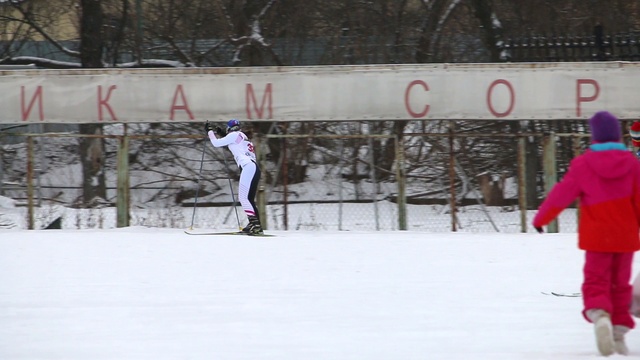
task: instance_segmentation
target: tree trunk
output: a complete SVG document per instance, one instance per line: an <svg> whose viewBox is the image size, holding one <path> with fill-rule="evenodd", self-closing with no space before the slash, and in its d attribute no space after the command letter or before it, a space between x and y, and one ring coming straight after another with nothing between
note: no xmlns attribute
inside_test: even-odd
<svg viewBox="0 0 640 360"><path fill-rule="evenodd" d="M81 137L79 141L79 153L81 158L83 182L82 206L91 207L96 205L94 201L98 198L106 199L106 185L104 168L104 141L100 138ZM83 68L103 68L103 45L102 22L103 17L101 5L99 0L81 0L81 37L80 50L81 64ZM102 134L102 126L98 124L81 124L80 129L81 134L91 135Z"/></svg>
<svg viewBox="0 0 640 360"><path fill-rule="evenodd" d="M96 138L84 137L80 138L79 151L81 155L83 188L82 207L94 207L99 204L96 198L106 199L106 184L104 172L104 142L102 138ZM80 124L80 134L89 134L102 135L102 127L98 124Z"/></svg>
<svg viewBox="0 0 640 360"><path fill-rule="evenodd" d="M470 2L473 12L480 24L480 28L482 29L482 38L485 46L490 52L491 62L500 62L500 50L497 45L499 40L501 40L502 33L502 29L494 24L495 22L493 17L495 16L492 6L492 2L485 0L474 0Z"/></svg>

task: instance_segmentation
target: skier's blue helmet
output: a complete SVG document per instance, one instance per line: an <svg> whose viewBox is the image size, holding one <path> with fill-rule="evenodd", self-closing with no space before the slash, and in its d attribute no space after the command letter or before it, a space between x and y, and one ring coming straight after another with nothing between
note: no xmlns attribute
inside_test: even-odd
<svg viewBox="0 0 640 360"><path fill-rule="evenodd" d="M239 131L240 129L240 122L236 119L232 119L227 122L227 133L234 131Z"/></svg>

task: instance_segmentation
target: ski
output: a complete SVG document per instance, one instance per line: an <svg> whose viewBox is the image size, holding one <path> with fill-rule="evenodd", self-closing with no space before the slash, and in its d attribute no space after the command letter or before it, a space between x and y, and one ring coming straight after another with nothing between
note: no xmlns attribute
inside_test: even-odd
<svg viewBox="0 0 640 360"><path fill-rule="evenodd" d="M239 231L223 232L217 232L205 231L205 232L194 230L187 229L184 232L189 235L242 235L246 236L263 237L272 237L276 235L270 234L254 235L247 233Z"/></svg>
<svg viewBox="0 0 640 360"><path fill-rule="evenodd" d="M568 293L554 292L542 292L542 294L546 295L550 295L560 297L580 297L583 295L579 292Z"/></svg>

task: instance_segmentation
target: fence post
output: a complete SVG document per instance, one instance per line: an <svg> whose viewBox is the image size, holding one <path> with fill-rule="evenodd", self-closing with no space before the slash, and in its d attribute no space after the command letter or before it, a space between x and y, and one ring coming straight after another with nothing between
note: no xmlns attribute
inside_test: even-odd
<svg viewBox="0 0 640 360"><path fill-rule="evenodd" d="M34 156L34 142L32 136L28 136L27 141L27 172L26 176L27 184L27 197L28 229L33 231L34 227L34 188L33 184L34 162L33 158Z"/></svg>
<svg viewBox="0 0 640 360"><path fill-rule="evenodd" d="M557 181L556 158L557 157L555 135L553 132L543 137L543 164L544 182L545 198ZM551 233L555 233L559 232L558 220L557 219L548 224L547 232Z"/></svg>
<svg viewBox="0 0 640 360"><path fill-rule="evenodd" d="M521 232L526 234L527 230L527 194L526 171L526 138L522 136L518 138L517 159L518 192L518 201L520 214Z"/></svg>
<svg viewBox="0 0 640 360"><path fill-rule="evenodd" d="M407 230L407 220L406 197L406 177L404 163L404 148L401 134L399 134L395 137L396 147L396 178L398 189L397 201L398 211L398 226L399 230Z"/></svg>
<svg viewBox="0 0 640 360"><path fill-rule="evenodd" d="M256 150L258 165L262 172L262 175L259 183L257 197L257 205L260 216L261 225L265 230L268 229L268 222L266 198L265 184L265 172L266 168L265 157L262 150L262 136L256 133L254 143Z"/></svg>
<svg viewBox="0 0 640 360"><path fill-rule="evenodd" d="M343 231L343 221L344 201L343 197L344 185L344 179L341 175L338 179L338 230ZM345 147L344 142L344 138L340 138L340 146L338 162L339 166L339 174L343 174L345 159L344 151Z"/></svg>
<svg viewBox="0 0 640 360"><path fill-rule="evenodd" d="M288 230L288 173L287 160L288 162L287 153L287 138L282 137L282 145L281 149L282 155L282 169L281 174L283 181L283 220L284 230Z"/></svg>
<svg viewBox="0 0 640 360"><path fill-rule="evenodd" d="M129 137L125 135L118 138L117 167L117 197L116 201L117 217L117 227L125 227L129 226L130 187L129 186Z"/></svg>
<svg viewBox="0 0 640 360"><path fill-rule="evenodd" d="M372 194L372 199L374 210L375 223L375 227L376 231L380 231L380 224L378 202L378 186L376 174L376 167L374 149L374 143L373 138L369 135L368 140L369 155L370 167L370 179L373 187ZM371 126L368 128L370 129L373 127ZM369 125L372 125L371 122Z"/></svg>
<svg viewBox="0 0 640 360"><path fill-rule="evenodd" d="M456 225L457 221L457 217L455 181L455 165L456 161L455 154L455 122L450 120L449 125L449 135L448 139L449 145L449 163L450 199L451 221L451 231L456 233L457 229Z"/></svg>

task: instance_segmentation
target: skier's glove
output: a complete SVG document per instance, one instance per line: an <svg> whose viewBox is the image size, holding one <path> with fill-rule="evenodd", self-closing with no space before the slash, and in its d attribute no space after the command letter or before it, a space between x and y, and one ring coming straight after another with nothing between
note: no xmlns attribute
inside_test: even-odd
<svg viewBox="0 0 640 360"><path fill-rule="evenodd" d="M223 132L222 128L221 128L218 126L215 127L215 132L218 138L221 138L225 136L224 132Z"/></svg>
<svg viewBox="0 0 640 360"><path fill-rule="evenodd" d="M205 134L208 134L209 131L213 131L214 130L212 126L209 122L206 122L205 125Z"/></svg>
<svg viewBox="0 0 640 360"><path fill-rule="evenodd" d="M541 234L545 232L544 231L542 227L540 226L536 227L534 227L537 232Z"/></svg>

